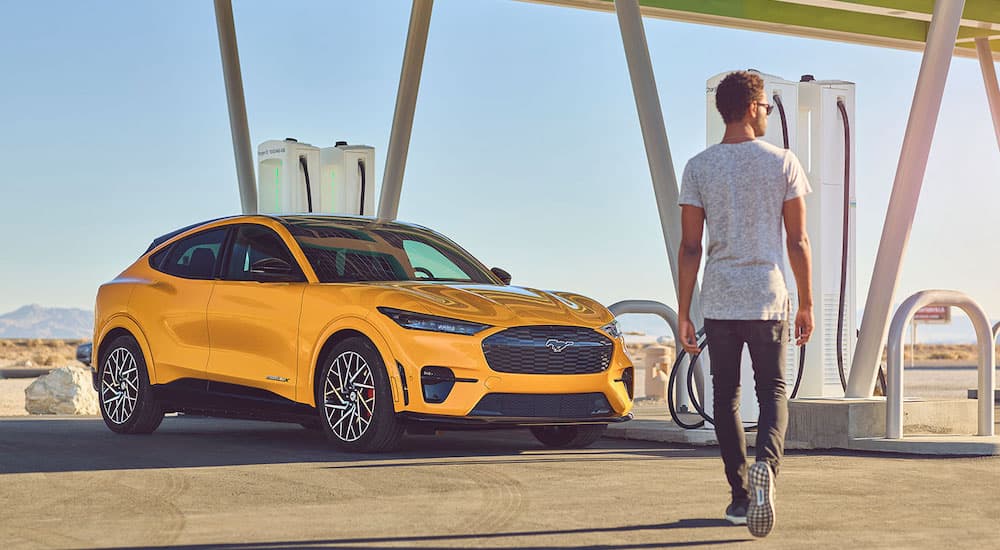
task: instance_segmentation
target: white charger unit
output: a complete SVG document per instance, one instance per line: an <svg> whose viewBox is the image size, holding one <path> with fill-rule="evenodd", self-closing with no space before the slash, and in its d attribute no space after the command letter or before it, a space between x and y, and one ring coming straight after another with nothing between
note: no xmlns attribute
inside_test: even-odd
<svg viewBox="0 0 1000 550"><path fill-rule="evenodd" d="M854 120L855 85L841 81L816 81L804 76L801 82L789 81L773 75L758 73L763 78L767 100L776 106L769 118L767 133L760 139L783 148L787 131L787 143L806 171L813 192L806 196L808 230L812 251L812 282L814 306L814 332L806 348L805 366L797 397L842 397L844 393L840 383L837 361L837 332L840 303L841 260L843 239L845 151L854 159L855 141L852 136L849 146L845 141L843 119L836 101L842 100L850 122ZM842 355L846 369L853 355L856 328L855 257L855 224L854 161L850 165L850 185L847 270L841 339ZM715 105L715 90L728 72L711 77L706 84L707 145L721 142L725 127ZM785 364L785 377L790 397L798 372L799 350L793 338L789 338ZM793 315L798 306L796 283L786 254L782 268ZM741 395L741 410L746 421L752 421L759 413L754 391L743 391ZM741 365L741 380L747 390L753 386L752 365L748 350L744 349ZM713 415L711 376L706 376L704 409ZM709 358L702 358L707 373L711 350L709 346ZM784 112L784 129L782 123L779 100ZM790 331L795 321L792 317L789 321Z"/></svg>
<svg viewBox="0 0 1000 550"><path fill-rule="evenodd" d="M276 140L265 141L258 146L258 167L257 174L258 196L258 211L263 214L301 213L315 211L318 183L315 176L319 174L320 156L320 148L289 138L282 141Z"/></svg>
<svg viewBox="0 0 1000 550"><path fill-rule="evenodd" d="M796 151L814 191L806 196L807 228L812 246L812 282L814 306L814 333L806 348L805 366L798 397L844 397L840 378L837 353L838 342L837 331L841 304L840 296L845 206L848 212L845 290L840 337L841 356L847 378L854 350L856 330L856 264L855 107L855 83L830 80L818 81L806 74L799 84L799 136ZM849 195L845 205L845 154L851 158L848 175ZM845 122L837 101L843 103L850 131L849 144L845 137ZM794 280L788 280L794 308L797 306Z"/></svg>
<svg viewBox="0 0 1000 550"><path fill-rule="evenodd" d="M375 148L365 145L349 145L345 142L337 142L335 147L324 148L320 150L320 185L318 211L329 213L371 216L375 215L377 191L374 177Z"/></svg>
<svg viewBox="0 0 1000 550"><path fill-rule="evenodd" d="M787 144L794 151L799 138L798 113L799 94L797 82L786 80L780 77L752 70L764 80L764 91L767 102L775 106L768 118L767 132L760 139L780 148L785 148ZM719 84L732 70L710 77L706 83L706 139L708 147L720 143L725 133L725 124L715 104L715 93ZM751 358L748 349L744 348L741 363L741 384L744 388L740 397L740 408L745 421L754 422L759 413L755 392L751 391L754 378ZM708 347L708 357L702 357L699 361L704 363L705 381L705 391L704 408L709 415L714 415L714 408L711 401L712 389L711 376L707 376L712 348ZM797 374L798 354L793 342L786 351L785 378L792 385ZM795 285L794 277L787 260L787 251L786 259L782 268L786 285L794 289Z"/></svg>

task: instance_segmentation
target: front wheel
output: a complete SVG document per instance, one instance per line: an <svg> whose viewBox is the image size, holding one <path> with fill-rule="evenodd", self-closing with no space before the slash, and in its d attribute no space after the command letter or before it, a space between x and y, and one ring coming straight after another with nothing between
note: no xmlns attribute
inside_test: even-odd
<svg viewBox="0 0 1000 550"><path fill-rule="evenodd" d="M147 434L155 431L162 421L164 414L159 404L154 398L148 375L145 359L136 340L131 335L124 335L116 338L107 346L100 363L98 392L101 414L108 428L117 433L124 434Z"/></svg>
<svg viewBox="0 0 1000 550"><path fill-rule="evenodd" d="M536 426L529 429L537 440L547 447L558 448L581 448L588 447L602 437L607 428L607 424L589 424L585 425L547 426Z"/></svg>
<svg viewBox="0 0 1000 550"><path fill-rule="evenodd" d="M349 338L334 347L324 360L316 386L316 401L321 424L329 440L339 449L351 452L382 452L394 449L400 442L405 427L395 414L390 383L384 364L379 353L366 338Z"/></svg>

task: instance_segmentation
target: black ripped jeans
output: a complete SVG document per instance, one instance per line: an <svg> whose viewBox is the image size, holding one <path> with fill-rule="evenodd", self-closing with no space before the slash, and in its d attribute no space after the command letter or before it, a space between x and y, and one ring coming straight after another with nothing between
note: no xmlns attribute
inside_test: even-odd
<svg viewBox="0 0 1000 550"><path fill-rule="evenodd" d="M788 422L786 387L783 372L785 357L787 322L783 321L749 320L719 320L705 319L705 329L710 353L713 388L715 429L727 477L734 499L748 498L746 442L739 411L741 358L744 344L748 346L753 368L759 412L756 446L756 460L769 462L776 475L783 455L785 434Z"/></svg>

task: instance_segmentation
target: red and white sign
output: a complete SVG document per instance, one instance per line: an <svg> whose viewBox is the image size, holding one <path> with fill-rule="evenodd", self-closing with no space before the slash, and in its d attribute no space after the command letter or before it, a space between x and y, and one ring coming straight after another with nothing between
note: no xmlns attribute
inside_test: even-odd
<svg viewBox="0 0 1000 550"><path fill-rule="evenodd" d="M948 306L927 306L920 309L914 314L913 323L930 324L949 324L951 321L951 308Z"/></svg>

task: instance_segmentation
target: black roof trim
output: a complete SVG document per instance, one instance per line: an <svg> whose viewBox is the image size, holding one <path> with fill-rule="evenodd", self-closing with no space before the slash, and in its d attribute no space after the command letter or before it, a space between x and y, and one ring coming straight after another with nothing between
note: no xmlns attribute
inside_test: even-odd
<svg viewBox="0 0 1000 550"><path fill-rule="evenodd" d="M223 220L235 218L240 216L225 216L192 224L173 231L156 238L152 242L143 254L144 255L148 253L163 243L170 240L179 235L200 226Z"/></svg>
<svg viewBox="0 0 1000 550"><path fill-rule="evenodd" d="M392 227L413 228L427 230L431 229L414 223L402 222L397 220L385 221L381 221L374 217L368 216L345 215L318 213L307 213L305 214L279 215L267 215L287 226L313 222L330 222L344 225L369 227L373 226L382 227Z"/></svg>

